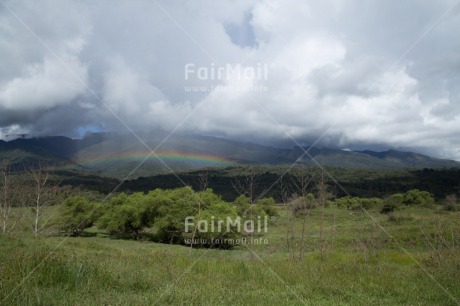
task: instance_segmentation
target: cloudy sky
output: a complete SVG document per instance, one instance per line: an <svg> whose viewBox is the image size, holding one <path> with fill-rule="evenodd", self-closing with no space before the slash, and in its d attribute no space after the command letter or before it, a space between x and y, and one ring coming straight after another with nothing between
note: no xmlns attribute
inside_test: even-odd
<svg viewBox="0 0 460 306"><path fill-rule="evenodd" d="M134 0L130 1L0 0L0 139L15 133L30 133L34 135L65 135L76 137L87 131L110 131L127 132L127 126L134 130L173 130L179 126L178 132L187 132L293 146L292 138L301 143L311 143L321 136L320 144L345 148L391 148L408 149L441 157L460 160L460 6L456 0L323 0L259 0L216 1L212 0ZM222 71L221 77L211 73Z"/></svg>

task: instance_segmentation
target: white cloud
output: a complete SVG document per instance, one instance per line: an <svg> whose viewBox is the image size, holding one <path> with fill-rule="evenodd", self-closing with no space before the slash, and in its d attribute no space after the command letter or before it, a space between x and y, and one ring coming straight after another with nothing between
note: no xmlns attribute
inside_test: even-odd
<svg viewBox="0 0 460 306"><path fill-rule="evenodd" d="M66 104L70 103L73 98L85 92L86 76L86 68L79 63L74 57L65 58L61 57L62 60L45 58L43 63L36 64L29 66L23 76L15 78L3 85L0 89L0 106L7 110L30 111L37 111L54 107L58 105Z"/></svg>

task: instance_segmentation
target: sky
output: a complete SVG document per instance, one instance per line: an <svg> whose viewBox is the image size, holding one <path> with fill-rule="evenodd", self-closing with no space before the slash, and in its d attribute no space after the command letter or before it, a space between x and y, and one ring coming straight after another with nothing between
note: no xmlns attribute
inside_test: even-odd
<svg viewBox="0 0 460 306"><path fill-rule="evenodd" d="M114 131L122 133L161 130L209 135L276 145L315 144L322 146L357 149L394 149L410 150L438 157L460 160L460 5L458 0L323 0L236 0L232 1L138 0L127 1L107 0L41 0L0 0L0 138L9 139L6 135L28 133L34 136L61 135L76 137L90 131Z"/></svg>

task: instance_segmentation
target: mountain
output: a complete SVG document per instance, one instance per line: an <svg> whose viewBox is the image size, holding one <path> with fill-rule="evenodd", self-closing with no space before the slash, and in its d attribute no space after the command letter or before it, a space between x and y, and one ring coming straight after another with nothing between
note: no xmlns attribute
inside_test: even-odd
<svg viewBox="0 0 460 306"><path fill-rule="evenodd" d="M368 150L360 151L353 151L325 148L311 148L307 147L302 149L297 147L292 150L291 156L301 156L304 150L309 150L309 154L320 164L325 166L347 168L363 168L376 169L380 168L385 169L412 168L458 168L460 163L452 160L439 159L416 153L391 150L381 152L377 152ZM305 164L315 164L308 155L301 159Z"/></svg>
<svg viewBox="0 0 460 306"><path fill-rule="evenodd" d="M0 168L7 165L11 168L19 170L23 170L25 166L35 166L39 164L61 167L71 167L77 169L81 168L79 164L72 160L75 153L84 148L103 141L105 136L103 133L90 135L84 139L73 139L66 137L58 136L26 139L20 138L7 142L0 139Z"/></svg>
<svg viewBox="0 0 460 306"><path fill-rule="evenodd" d="M175 171L181 171L197 169L208 167L224 167L249 164L270 165L290 165L294 163L310 165L320 164L324 166L347 168L391 169L406 168L460 168L460 163L455 161L439 159L411 152L404 152L393 150L378 152L368 150L362 151L352 151L329 148L307 147L280 148L251 143L240 142L216 137L189 135L176 135L170 136L165 133L148 133L139 135L144 143L129 135L121 135L106 133L94 133L82 139L73 139L65 137L50 137L27 139L18 139L8 142L0 141L0 166L2 160L7 160L18 167L23 163L36 163L41 161L60 167L71 167L94 172L99 174L118 178L148 176ZM150 149L154 150L154 154L150 154ZM142 166L138 167L142 161Z"/></svg>

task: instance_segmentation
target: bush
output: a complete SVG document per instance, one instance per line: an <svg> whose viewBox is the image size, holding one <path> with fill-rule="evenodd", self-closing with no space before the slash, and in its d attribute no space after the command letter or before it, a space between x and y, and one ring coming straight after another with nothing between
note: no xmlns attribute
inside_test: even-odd
<svg viewBox="0 0 460 306"><path fill-rule="evenodd" d="M391 203L385 203L380 211L381 213L386 214L394 212L394 211L398 206L395 205Z"/></svg>
<svg viewBox="0 0 460 306"><path fill-rule="evenodd" d="M240 195L234 200L233 204L237 211L238 215L243 218L247 218L249 212L252 210L253 215L255 209L259 210L263 210L263 215L274 216L280 216L275 206L277 204L273 198L263 198L252 204L250 204L250 199L244 195Z"/></svg>
<svg viewBox="0 0 460 306"><path fill-rule="evenodd" d="M96 203L90 202L86 199L82 197L75 196L71 196L64 201L64 202L60 212L60 218L58 222L60 229L66 232L70 233L75 236L79 236L83 233L84 229L91 227L96 221L100 215L100 211L99 207Z"/></svg>
<svg viewBox="0 0 460 306"><path fill-rule="evenodd" d="M456 194L449 194L451 195L447 195L443 202L444 206L444 210L449 211L460 211L460 206L458 202L458 199Z"/></svg>
<svg viewBox="0 0 460 306"><path fill-rule="evenodd" d="M317 205L315 198L313 194L309 193L304 197L296 197L289 202L289 208L294 215L296 217L300 217L304 216L308 214L308 210L315 208Z"/></svg>
<svg viewBox="0 0 460 306"><path fill-rule="evenodd" d="M341 198L336 200L335 202L338 207L345 208L352 210L368 209L379 206L382 204L382 200L377 198L363 198L346 196L346 197Z"/></svg>
<svg viewBox="0 0 460 306"><path fill-rule="evenodd" d="M372 208L381 206L383 203L383 201L381 199L377 198L358 198L358 202L359 201L362 208L366 209L370 209Z"/></svg>
<svg viewBox="0 0 460 306"><path fill-rule="evenodd" d="M417 189L413 189L406 192L403 196L402 203L406 205L422 205L429 206L434 204L434 199L429 192L423 191L421 191Z"/></svg>
<svg viewBox="0 0 460 306"><path fill-rule="evenodd" d="M460 205L458 204L446 204L448 205L444 205L444 209L445 211L449 211L453 212L460 211Z"/></svg>
<svg viewBox="0 0 460 306"><path fill-rule="evenodd" d="M268 216L273 217L278 217L279 215L279 213L275 206L276 206L276 203L274 199L272 198L263 198L257 202L257 205L261 207Z"/></svg>
<svg viewBox="0 0 460 306"><path fill-rule="evenodd" d="M400 193L396 194L394 194L389 196L384 199L384 203L386 204L390 204L394 206L394 207L398 207L402 205L403 205L403 203L404 195Z"/></svg>
<svg viewBox="0 0 460 306"><path fill-rule="evenodd" d="M223 249L228 249L236 245L227 241L234 241L241 238L241 234L242 228L238 230L237 228L229 223L227 217L231 218L233 222L238 218L236 208L228 203L222 201L219 203L213 203L212 207L205 209L198 214L194 216L193 224L192 228L187 228L188 231L183 233L184 242L187 243L187 238L192 239L192 243L201 247L215 247ZM197 244L194 240L200 241Z"/></svg>
<svg viewBox="0 0 460 306"><path fill-rule="evenodd" d="M140 231L145 227L151 226L153 223L153 217L151 214L151 208L145 200L144 194L140 193L136 193L130 196L127 196L123 193L112 200L109 204L104 214L98 220L97 224L101 229L105 229L113 234L132 234L137 239Z"/></svg>
<svg viewBox="0 0 460 306"><path fill-rule="evenodd" d="M380 212L383 213L390 213L394 211L403 205L403 194L398 194L400 193L386 197L383 201L383 206Z"/></svg>
<svg viewBox="0 0 460 306"><path fill-rule="evenodd" d="M246 220L252 220L256 227L268 217L279 215L273 198L264 198L256 203L250 204L249 199L243 195L236 199L233 205L224 201L210 189L196 193L189 187L170 190L157 189L146 194L142 193L135 193L131 195L120 194L104 205L98 205L80 197L69 197L64 204L61 221L63 229L70 231L77 236L86 228L94 224L112 234L130 236L137 239L143 230L150 227L154 229L155 234L151 236L155 241L182 244L186 243L186 238L205 239L209 241L199 245L208 247L231 248L231 244L221 243L217 245L210 240L215 239L238 239L242 237L243 227L238 231L233 228L227 232L228 216L237 227L239 217L242 225ZM198 226L205 223L210 226L209 231L197 230ZM213 225L219 226L218 221L222 221L221 225L226 231L218 231ZM185 223L187 219L192 220L193 224Z"/></svg>

